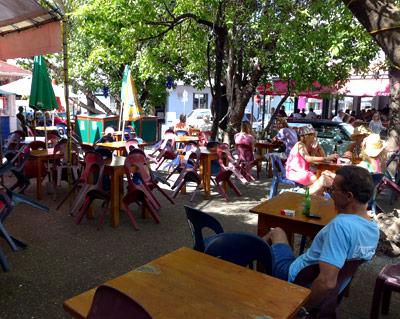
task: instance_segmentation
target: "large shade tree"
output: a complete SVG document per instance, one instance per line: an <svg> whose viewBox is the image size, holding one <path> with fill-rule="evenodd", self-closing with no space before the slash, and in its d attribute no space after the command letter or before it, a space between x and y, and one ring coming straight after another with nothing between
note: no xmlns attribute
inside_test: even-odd
<svg viewBox="0 0 400 319"><path fill-rule="evenodd" d="M82 79L85 84L92 88L108 85L117 96L124 63L131 63L140 89L142 102L155 106L165 104L165 82L168 75L199 87L211 83L215 120L214 131L224 112L222 103L225 85L229 108L226 129L230 136L238 130L245 108L257 85L274 76L290 82L292 92L310 87L315 80L322 85L331 85L345 80L352 71L365 71L377 52L377 47L345 7L332 0L320 1L304 1L282 0L269 1L241 0L182 0L167 2L160 0L83 0L74 2L80 5L75 7L71 16L72 25L71 34L71 74Z"/></svg>
<svg viewBox="0 0 400 319"><path fill-rule="evenodd" d="M399 1L391 0L370 0L360 1L342 0L354 15L385 53L389 63L388 67L391 86L391 103L390 107L391 111L391 117L389 132L390 136L389 140L392 150L396 149L399 143L400 129L400 10Z"/></svg>

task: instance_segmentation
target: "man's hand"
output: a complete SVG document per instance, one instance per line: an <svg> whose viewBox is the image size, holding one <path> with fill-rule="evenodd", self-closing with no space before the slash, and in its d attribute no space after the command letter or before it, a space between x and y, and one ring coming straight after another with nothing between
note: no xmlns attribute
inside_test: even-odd
<svg viewBox="0 0 400 319"><path fill-rule="evenodd" d="M263 237L264 240L268 242L271 242L272 244L281 243L289 244L288 241L288 239L285 232L280 228L278 227L274 228L271 228L269 232Z"/></svg>

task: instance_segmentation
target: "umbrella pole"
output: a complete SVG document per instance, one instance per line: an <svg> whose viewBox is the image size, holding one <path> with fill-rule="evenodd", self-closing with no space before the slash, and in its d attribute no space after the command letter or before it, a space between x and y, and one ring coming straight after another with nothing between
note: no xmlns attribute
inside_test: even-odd
<svg viewBox="0 0 400 319"><path fill-rule="evenodd" d="M46 116L44 116L44 125L45 139L46 151L48 148L47 133L46 124L47 120L46 122Z"/></svg>
<svg viewBox="0 0 400 319"><path fill-rule="evenodd" d="M33 127L34 141L36 141L36 110L34 110L34 116Z"/></svg>
<svg viewBox="0 0 400 319"><path fill-rule="evenodd" d="M122 125L121 121L122 123L123 113L123 104L125 103L121 102L121 104L119 116L118 130L121 130Z"/></svg>

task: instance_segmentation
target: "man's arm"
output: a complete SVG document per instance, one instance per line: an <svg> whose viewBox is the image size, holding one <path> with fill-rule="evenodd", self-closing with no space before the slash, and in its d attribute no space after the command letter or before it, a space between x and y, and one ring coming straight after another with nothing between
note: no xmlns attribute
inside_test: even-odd
<svg viewBox="0 0 400 319"><path fill-rule="evenodd" d="M323 262L319 262L320 272L318 276L313 282L311 288L311 293L309 301L306 303L305 308L307 309L311 309L320 305L323 300L327 297L329 292L336 287L338 274L340 269L330 264Z"/></svg>

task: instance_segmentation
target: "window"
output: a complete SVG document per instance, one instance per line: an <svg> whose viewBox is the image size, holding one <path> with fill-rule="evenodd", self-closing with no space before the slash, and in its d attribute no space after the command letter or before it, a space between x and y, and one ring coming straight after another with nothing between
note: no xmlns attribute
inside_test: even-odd
<svg viewBox="0 0 400 319"><path fill-rule="evenodd" d="M193 93L193 109L204 108L208 108L208 94L202 93Z"/></svg>

